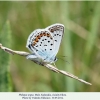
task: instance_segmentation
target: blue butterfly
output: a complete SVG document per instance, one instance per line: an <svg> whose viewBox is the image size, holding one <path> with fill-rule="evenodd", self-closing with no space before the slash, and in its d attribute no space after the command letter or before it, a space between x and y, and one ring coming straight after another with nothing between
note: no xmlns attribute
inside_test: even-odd
<svg viewBox="0 0 100 100"><path fill-rule="evenodd" d="M51 25L47 27L44 29L37 29L32 32L29 36L27 40L27 42L26 47L33 53L29 55L28 54L27 59L34 60L34 61L40 63L38 64L51 63L49 64L56 62L57 60L56 56L58 52L60 45L63 35L64 31L64 25L62 24L57 23L52 25Z"/></svg>

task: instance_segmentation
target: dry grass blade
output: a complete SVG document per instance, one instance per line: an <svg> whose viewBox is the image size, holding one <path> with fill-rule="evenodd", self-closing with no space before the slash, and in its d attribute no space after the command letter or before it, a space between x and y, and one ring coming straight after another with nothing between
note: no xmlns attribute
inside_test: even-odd
<svg viewBox="0 0 100 100"><path fill-rule="evenodd" d="M30 54L31 53L29 53L22 51L18 51L12 50L6 47L2 46L1 42L0 44L0 48L6 52L14 55L15 54L17 54L21 56L26 56Z"/></svg>
<svg viewBox="0 0 100 100"><path fill-rule="evenodd" d="M48 64L44 65L44 66L55 72L60 73L67 76L77 80L83 83L90 85L93 85L91 83L84 81L86 80L81 79L74 75L68 72L61 70L60 70L56 68L52 65Z"/></svg>
<svg viewBox="0 0 100 100"><path fill-rule="evenodd" d="M87 82L86 81L81 79L74 75L68 72L61 70L60 70L52 65L48 64L45 64L41 66L44 66L53 71L57 73L60 73L67 76L77 80L88 85L93 85L91 83ZM1 45L3 44L0 44L0 48L8 53L13 54L17 54L21 56L25 56L29 55L29 53L21 51L15 51L3 46ZM38 62L35 62L36 63L38 64ZM32 61L34 62L33 60Z"/></svg>

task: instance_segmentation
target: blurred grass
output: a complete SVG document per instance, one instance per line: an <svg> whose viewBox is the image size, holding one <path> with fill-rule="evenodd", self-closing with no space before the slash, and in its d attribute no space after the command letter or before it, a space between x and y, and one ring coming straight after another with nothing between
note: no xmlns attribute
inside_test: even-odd
<svg viewBox="0 0 100 100"><path fill-rule="evenodd" d="M88 65L89 64L89 60L92 60L90 59L93 48L95 44L96 40L98 36L98 32L100 17L100 9L99 11L100 7L100 3L97 3L95 8L94 11L93 17L90 24L90 32L87 36L87 40L84 48L83 59L84 60L83 63L87 62L85 63Z"/></svg>
<svg viewBox="0 0 100 100"><path fill-rule="evenodd" d="M94 11L92 19L90 23L90 33L86 35L88 36L86 38L87 40L85 44L82 58L82 70L85 70L87 70L85 72L83 71L82 72L81 74L84 79L88 79L88 81L91 77L92 76L88 76L88 71L86 66L92 67L90 65L92 53L94 47L95 47L96 40L98 37L98 36L99 22L100 24L99 20L100 22L100 9L99 11L100 7L100 3L97 3L95 8Z"/></svg>
<svg viewBox="0 0 100 100"><path fill-rule="evenodd" d="M12 87L13 87L11 83L10 70L9 71L10 67L10 62L11 60L10 55L5 52L0 50L0 92L8 92L12 91ZM11 46L11 31L9 21L6 21L6 22L3 27L1 31L0 32L0 43L1 43L5 46L10 48Z"/></svg>
<svg viewBox="0 0 100 100"><path fill-rule="evenodd" d="M69 60L67 61L71 63L69 64L68 64L65 62L64 66L66 67L63 69L74 74L74 71L73 66L74 68L73 61L73 52L72 48L71 35L70 31L68 31L65 27L65 34L63 38L63 43L64 41L63 46L63 55L68 56ZM60 16L64 19L61 20L65 23L62 24L66 25L66 21L64 20L69 19L70 15L69 14L69 10L65 10L68 9L69 9L69 2L67 3L63 2L59 3L61 4L61 12L65 14L65 16ZM74 93L75 89L75 81L72 79L68 77L65 77L65 84L66 82L65 86L66 90L70 92L73 91Z"/></svg>
<svg viewBox="0 0 100 100"><path fill-rule="evenodd" d="M34 30L38 28L44 28L52 24L57 23L61 23L65 25L65 30L63 39L57 56L62 55L66 56L66 58L61 58L67 60L68 62L59 59L59 57L58 56L58 61L56 62L56 66L60 69L68 71L76 75L81 78L85 79L93 84L92 86L88 86L75 80L59 74L57 74L45 68L25 59L25 58L17 56L13 56L13 58L11 62L10 72L11 72L12 79L14 86L14 91L34 91L32 92L39 91L53 91L58 92L58 91L62 92L67 91L80 91L84 92L93 91L100 91L100 84L99 86L100 80L99 81L100 73L100 52L99 48L100 36L100 29L99 31L100 23L100 10L99 12L100 2L98 1L81 1L83 2L77 1L70 1L72 2L64 1L33 1L21 2L23 1L17 2L19 1L13 2L6 2L0 1L0 30L1 30L6 20L9 20L11 24L12 36L13 43L12 44L12 49L16 50L29 51L25 47L27 39L30 33Z"/></svg>

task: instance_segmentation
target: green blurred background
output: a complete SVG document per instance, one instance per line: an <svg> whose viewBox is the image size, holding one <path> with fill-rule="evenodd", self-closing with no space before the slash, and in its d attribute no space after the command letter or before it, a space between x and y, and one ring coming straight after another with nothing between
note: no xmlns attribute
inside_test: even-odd
<svg viewBox="0 0 100 100"><path fill-rule="evenodd" d="M16 55L11 55L10 67L10 74L12 91L24 92L79 92L93 92L100 91L100 37L100 2L90 1L86 2L86 1L79 2L81 1L73 1L69 2L65 1L33 1L27 2L29 1L23 2L19 1L5 2L1 2L0 0L0 33L7 20L8 21L10 22L11 40L11 49L29 52L26 47L27 38L32 31L39 28L44 28L52 24L57 23L61 23L65 25L65 30L64 35L59 51L58 55L57 53L58 61L56 62L56 66L60 69L70 72L75 75L87 81L92 83L92 86L89 86L63 75L55 73L51 71L46 68L36 64L28 60L23 57ZM7 42L6 37L2 39ZM62 57L62 56L66 56L67 57Z"/></svg>

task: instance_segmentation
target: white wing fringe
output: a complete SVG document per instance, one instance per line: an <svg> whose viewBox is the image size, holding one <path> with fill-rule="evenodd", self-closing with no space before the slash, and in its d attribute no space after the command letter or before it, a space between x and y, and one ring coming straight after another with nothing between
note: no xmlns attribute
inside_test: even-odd
<svg viewBox="0 0 100 100"><path fill-rule="evenodd" d="M42 63L42 66L44 66L51 70L57 73L60 73L66 76L70 77L79 81L88 85L92 85L92 84L82 79L81 79L74 75L68 72L61 70L60 70L52 65L48 64L44 64L44 65ZM6 52L14 55L15 54L22 56L26 56L25 57L29 55L31 53L29 53L22 51L18 51L12 50L6 47L2 46L1 42L0 44L0 49L4 50ZM38 64L39 63L32 60L34 62ZM40 65L41 65L41 64L40 63Z"/></svg>

